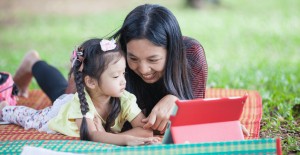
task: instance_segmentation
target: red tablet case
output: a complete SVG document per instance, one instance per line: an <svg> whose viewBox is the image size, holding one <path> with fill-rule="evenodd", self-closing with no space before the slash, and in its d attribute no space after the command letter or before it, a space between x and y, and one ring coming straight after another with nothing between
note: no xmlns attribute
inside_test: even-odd
<svg viewBox="0 0 300 155"><path fill-rule="evenodd" d="M244 105L249 94L246 94L242 97L236 97L213 99L204 99L186 100L182 101L178 100L176 102L178 109L176 116L170 116L171 125L170 127L172 138L175 144L194 143L215 142L226 141L230 141L245 140L241 128L239 120L242 113Z"/></svg>

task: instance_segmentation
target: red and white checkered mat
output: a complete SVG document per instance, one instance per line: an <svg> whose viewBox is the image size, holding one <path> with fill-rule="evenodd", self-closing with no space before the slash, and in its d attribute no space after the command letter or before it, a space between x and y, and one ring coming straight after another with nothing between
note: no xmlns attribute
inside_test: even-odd
<svg viewBox="0 0 300 155"><path fill-rule="evenodd" d="M260 122L262 117L262 110L261 97L257 91L247 90L223 89L218 89L215 88L211 89L206 89L206 98L212 98L231 97L242 96L246 93L250 94L249 95L245 105L244 106L244 110L240 119L241 123L249 130L251 136L244 138L247 139L258 139L259 137ZM0 141L26 140L79 140L79 138L62 135L47 134L43 132L40 132L36 130L25 130L21 127L16 125L0 125ZM27 106L39 110L52 105L50 99L40 90L33 90L29 92L29 98L19 98L18 105Z"/></svg>

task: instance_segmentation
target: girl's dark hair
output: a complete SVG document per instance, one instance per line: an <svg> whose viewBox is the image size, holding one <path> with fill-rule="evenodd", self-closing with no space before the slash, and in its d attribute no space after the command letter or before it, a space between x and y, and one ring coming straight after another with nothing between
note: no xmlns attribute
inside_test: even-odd
<svg viewBox="0 0 300 155"><path fill-rule="evenodd" d="M165 65L163 78L154 84L148 84L141 79L138 75L127 66L127 76L126 74L127 84L126 89L136 95L140 107L143 108L146 106L147 115L149 115L152 109L158 101L166 95L171 94L176 96L181 100L194 98L190 80L191 71L186 58L186 54L183 39L179 25L175 17L170 10L162 6L158 5L145 4L137 7L128 14L120 30L115 33L112 37L119 40L122 50L127 54L127 48L126 44L133 39L147 39L157 46L164 47L167 51L167 57Z"/></svg>
<svg viewBox="0 0 300 155"><path fill-rule="evenodd" d="M123 56L124 58L124 53L116 47L114 50L103 52L100 46L101 39L90 39L82 44L82 45L78 47L78 51L83 53L82 57L85 59L82 61L76 60L74 66L69 72L69 79L74 70L74 79L76 86L77 91L80 102L80 106L82 115L86 115L89 110L88 104L86 100L84 89L85 85L84 81L85 75L100 81L101 74L105 71L110 63L115 63L119 61ZM110 127L120 113L121 107L120 103L120 99L116 97L111 97L111 101L112 107L108 117L106 121L105 129L108 133L110 131ZM86 117L83 117L82 122L80 129L80 136L81 140L90 140L89 132L87 124ZM78 70L83 62L83 67L82 72Z"/></svg>

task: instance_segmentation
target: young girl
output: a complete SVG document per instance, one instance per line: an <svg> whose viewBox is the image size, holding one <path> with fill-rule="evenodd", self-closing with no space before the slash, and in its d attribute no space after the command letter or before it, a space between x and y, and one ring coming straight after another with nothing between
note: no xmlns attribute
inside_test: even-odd
<svg viewBox="0 0 300 155"><path fill-rule="evenodd" d="M6 101L0 104L1 115L1 119L22 126L26 129L36 129L50 133L60 133L70 136L79 137L83 140L88 140L119 145L140 145L155 142L160 139L153 137L153 131L143 129L144 122L140 121L146 117L143 114L136 103L136 97L125 90L126 82L124 75L126 64L124 54L116 45L114 40L109 41L104 39L92 39L85 42L73 51L72 63L72 67L69 75L73 75L76 85L77 93L73 94L65 94L61 96L54 102L53 106L38 111L24 106L8 106ZM133 129L120 133L123 125L127 121L131 123Z"/></svg>

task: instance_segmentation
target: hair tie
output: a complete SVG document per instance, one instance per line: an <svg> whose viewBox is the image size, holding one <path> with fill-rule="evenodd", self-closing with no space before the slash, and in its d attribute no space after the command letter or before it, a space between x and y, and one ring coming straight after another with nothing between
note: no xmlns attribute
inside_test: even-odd
<svg viewBox="0 0 300 155"><path fill-rule="evenodd" d="M86 115L83 115L83 117L86 117Z"/></svg>
<svg viewBox="0 0 300 155"><path fill-rule="evenodd" d="M79 60L81 63L81 60L76 58L78 58L78 54L79 56L83 55L83 52L78 52L78 44L77 46L76 44L75 49L72 53L73 62L72 63L72 67L73 67L76 60Z"/></svg>

